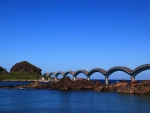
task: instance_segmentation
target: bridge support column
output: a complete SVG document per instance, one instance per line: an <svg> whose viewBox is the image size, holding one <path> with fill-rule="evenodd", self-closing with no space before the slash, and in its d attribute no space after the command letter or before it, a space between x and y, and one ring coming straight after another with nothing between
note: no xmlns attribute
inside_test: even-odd
<svg viewBox="0 0 150 113"><path fill-rule="evenodd" d="M42 76L42 80L45 80L44 77L45 76Z"/></svg>
<svg viewBox="0 0 150 113"><path fill-rule="evenodd" d="M135 76L131 76L131 82L135 81Z"/></svg>
<svg viewBox="0 0 150 113"><path fill-rule="evenodd" d="M55 82L57 82L57 77L55 77Z"/></svg>
<svg viewBox="0 0 150 113"><path fill-rule="evenodd" d="M107 86L108 82L108 76L105 76L105 83Z"/></svg>
<svg viewBox="0 0 150 113"><path fill-rule="evenodd" d="M75 82L76 78L75 75L73 79Z"/></svg>
<svg viewBox="0 0 150 113"><path fill-rule="evenodd" d="M52 80L50 79L52 78L48 77L48 81Z"/></svg>
<svg viewBox="0 0 150 113"><path fill-rule="evenodd" d="M90 76L87 76L87 80L90 81Z"/></svg>

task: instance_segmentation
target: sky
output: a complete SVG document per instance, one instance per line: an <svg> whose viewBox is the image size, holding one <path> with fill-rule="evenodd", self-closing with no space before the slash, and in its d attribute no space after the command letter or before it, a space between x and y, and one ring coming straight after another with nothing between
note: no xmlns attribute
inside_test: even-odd
<svg viewBox="0 0 150 113"><path fill-rule="evenodd" d="M101 68L107 70L115 66L125 66L133 69L140 65L146 64L150 63L150 0L0 0L0 66L4 67L9 71L12 66L17 63L23 61L27 61L42 69L42 73L49 72L65 71L70 70L75 71L79 69L84 69L88 71L96 67ZM122 78L122 77L131 79L129 78L131 77L123 72L116 72L112 74L112 79ZM150 79L150 70L147 70L139 74L140 77L144 79ZM105 78L99 73L95 73L92 78Z"/></svg>

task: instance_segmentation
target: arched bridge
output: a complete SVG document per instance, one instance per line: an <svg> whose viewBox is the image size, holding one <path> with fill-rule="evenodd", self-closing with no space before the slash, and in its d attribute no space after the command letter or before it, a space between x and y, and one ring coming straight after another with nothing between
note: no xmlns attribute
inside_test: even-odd
<svg viewBox="0 0 150 113"><path fill-rule="evenodd" d="M78 74L82 73L86 75L88 80L90 80L90 75L91 77L93 73L98 72L104 75L105 77L105 81L107 85L108 83L108 77L113 73L117 71L121 71L126 73L131 76L131 80L133 81L135 80L135 76L140 73L146 70L150 69L150 64L143 64L145 65L141 65L136 68L133 70L127 67L121 66L116 66L111 68L107 71L101 68L96 68L89 70L91 71L83 70L79 70L75 71L75 72L70 70L65 72L60 71L56 73L55 72L47 73L46 73L42 76L49 76L49 77L53 75L54 75L56 81L57 79L57 77L59 74L63 76L61 77L65 77L69 74L71 74L74 78L75 81L77 79L75 78L79 75Z"/></svg>
<svg viewBox="0 0 150 113"><path fill-rule="evenodd" d="M129 68L121 66L115 66L117 67L113 67L111 68L107 71L106 76L108 76L117 71L122 71L130 75L132 72L133 71Z"/></svg>

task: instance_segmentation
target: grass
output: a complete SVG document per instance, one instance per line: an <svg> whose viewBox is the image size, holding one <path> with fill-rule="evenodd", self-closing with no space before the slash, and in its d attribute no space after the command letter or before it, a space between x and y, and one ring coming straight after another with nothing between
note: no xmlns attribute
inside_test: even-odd
<svg viewBox="0 0 150 113"><path fill-rule="evenodd" d="M7 74L0 74L0 78L1 82L3 80L36 80L40 79L42 75L31 73L9 73Z"/></svg>

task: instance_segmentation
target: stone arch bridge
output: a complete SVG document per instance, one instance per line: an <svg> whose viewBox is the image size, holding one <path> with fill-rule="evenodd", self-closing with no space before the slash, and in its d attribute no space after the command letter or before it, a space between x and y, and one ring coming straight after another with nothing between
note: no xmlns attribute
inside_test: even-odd
<svg viewBox="0 0 150 113"><path fill-rule="evenodd" d="M58 75L62 75L62 77L66 77L69 73L70 74L74 77L74 80L76 80L76 78L78 75L78 74L82 73L86 75L88 80L90 80L90 75L91 77L93 73L98 72L104 75L105 79L105 83L108 84L108 77L113 73L117 71L121 71L127 73L130 77L131 75L131 81L134 81L135 80L135 76L140 73L146 70L150 69L150 64L143 64L145 65L141 65L136 68L133 70L130 69L130 68L122 66L116 66L111 68L107 71L101 68L96 68L89 70L91 71L83 70L78 70L74 72L74 71L69 70L65 72L60 71L58 72L54 72L46 73L45 72L43 76L48 76L50 81L51 74L52 75L54 75L55 79L55 81L57 81L57 77Z"/></svg>

